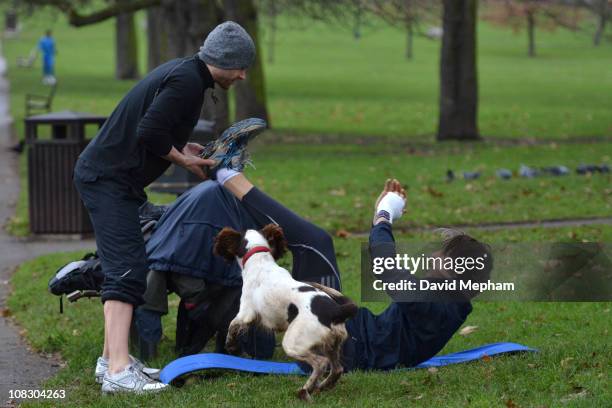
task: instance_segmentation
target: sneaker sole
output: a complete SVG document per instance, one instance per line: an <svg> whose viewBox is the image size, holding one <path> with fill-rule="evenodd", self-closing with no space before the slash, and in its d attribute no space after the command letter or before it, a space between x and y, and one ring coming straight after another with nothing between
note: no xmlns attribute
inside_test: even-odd
<svg viewBox="0 0 612 408"><path fill-rule="evenodd" d="M233 125L225 131L217 140L210 142L210 149L215 149L211 152L203 153L201 157L206 159L214 156L219 149L231 143L240 140L245 145L247 144L259 134L267 128L267 124L264 120L256 118L249 118L251 119L246 119ZM217 167L217 166L210 168L213 169Z"/></svg>

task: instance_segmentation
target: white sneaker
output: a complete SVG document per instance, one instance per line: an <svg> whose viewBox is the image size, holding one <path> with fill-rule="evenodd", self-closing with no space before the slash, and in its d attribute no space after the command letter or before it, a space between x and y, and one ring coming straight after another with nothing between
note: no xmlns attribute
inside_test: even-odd
<svg viewBox="0 0 612 408"><path fill-rule="evenodd" d="M142 372L146 375L152 379L157 380L159 379L159 374L161 370L156 368L150 368L145 366L145 364L131 355L129 355L130 361L133 366L138 370ZM108 360L103 357L98 357L95 372L95 379L96 383L102 384L104 376L108 370L109 367Z"/></svg>
<svg viewBox="0 0 612 408"><path fill-rule="evenodd" d="M168 385L151 379L139 370L135 368L133 364L129 364L123 371L115 374L111 374L107 371L103 378L101 390L103 394L123 392L130 392L139 394L162 391L168 387Z"/></svg>

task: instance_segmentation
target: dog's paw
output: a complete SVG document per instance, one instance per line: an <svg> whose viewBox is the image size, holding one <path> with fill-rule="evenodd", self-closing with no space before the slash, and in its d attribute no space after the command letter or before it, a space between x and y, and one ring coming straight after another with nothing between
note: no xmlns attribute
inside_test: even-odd
<svg viewBox="0 0 612 408"><path fill-rule="evenodd" d="M297 395L302 401L307 402L309 403L313 401L313 400L310 394L306 389L302 388L298 391Z"/></svg>
<svg viewBox="0 0 612 408"><path fill-rule="evenodd" d="M226 342L224 348L225 346L225 351L229 354L237 356L240 355L240 348L237 342Z"/></svg>

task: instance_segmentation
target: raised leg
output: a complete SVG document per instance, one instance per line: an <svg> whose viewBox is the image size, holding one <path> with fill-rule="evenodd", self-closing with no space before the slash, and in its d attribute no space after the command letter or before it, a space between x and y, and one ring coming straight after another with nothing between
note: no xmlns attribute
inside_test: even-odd
<svg viewBox="0 0 612 408"><path fill-rule="evenodd" d="M243 295L241 299L239 312L231 322L228 328L225 346L226 351L231 354L238 354L240 349L238 339L240 335L248 330L249 326L256 318L256 317Z"/></svg>

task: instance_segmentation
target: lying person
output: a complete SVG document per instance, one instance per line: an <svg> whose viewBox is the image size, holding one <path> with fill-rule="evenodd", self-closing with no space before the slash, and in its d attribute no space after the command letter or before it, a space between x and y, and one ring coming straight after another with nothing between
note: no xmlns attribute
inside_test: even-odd
<svg viewBox="0 0 612 408"><path fill-rule="evenodd" d="M217 231L226 225L238 230L262 227L270 222L280 225L283 229L293 256L293 275L297 280L318 282L340 290L340 279L332 239L327 233L285 208L252 185L242 173L235 172L228 178L224 169L217 176L218 182L208 180L181 196L162 217L147 247L151 268L168 276L170 281L187 277L194 280L191 285L183 285L195 290L185 297L197 298L199 288L212 284L240 286L240 268L235 263L229 264L212 254L213 241ZM436 355L465 321L472 309L470 299L477 293L469 293L453 302L425 301L406 301L394 293L389 293L395 301L378 316L366 308L360 308L357 315L346 323L349 336L343 351L343 364L346 371L357 369L389 369L414 366ZM395 248L391 224L403 214L406 201L406 193L397 180L388 180L375 204L375 214L369 240L372 259L380 256L393 257ZM492 267L492 259L487 246L460 232L447 230L441 252L436 255L444 259L471 256L476 253L487 254L486 269L480 273L479 279L486 279ZM164 299L156 299L147 289L145 310L163 312L167 310ZM452 276L453 271L441 269L429 271L429 278L446 279ZM384 277L388 282L397 278L395 271L389 271Z"/></svg>

